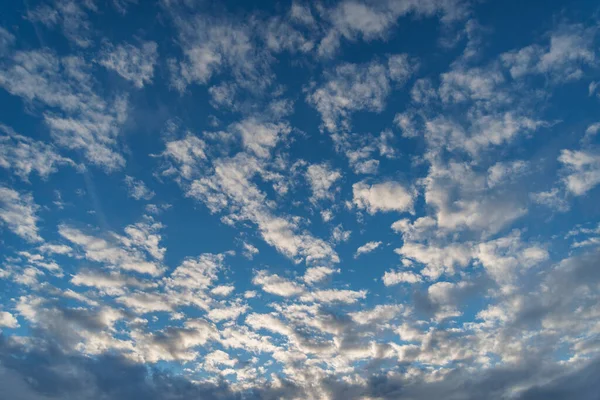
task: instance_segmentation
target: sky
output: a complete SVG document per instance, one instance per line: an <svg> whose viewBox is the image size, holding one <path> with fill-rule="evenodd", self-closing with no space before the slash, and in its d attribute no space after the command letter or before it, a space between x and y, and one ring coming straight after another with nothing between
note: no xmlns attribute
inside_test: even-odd
<svg viewBox="0 0 600 400"><path fill-rule="evenodd" d="M229 399L600 400L600 105L600 7L596 1L364 0L321 1L67 0L13 0L0 4L0 385L3 398L19 400Z"/></svg>

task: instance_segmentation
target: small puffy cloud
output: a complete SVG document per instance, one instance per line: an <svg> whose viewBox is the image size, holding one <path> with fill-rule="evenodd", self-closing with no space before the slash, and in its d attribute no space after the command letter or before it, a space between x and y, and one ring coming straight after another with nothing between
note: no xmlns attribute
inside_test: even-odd
<svg viewBox="0 0 600 400"><path fill-rule="evenodd" d="M415 284L423 281L421 276L413 272L407 271L387 271L382 278L382 280L385 286L391 286L403 283Z"/></svg>
<svg viewBox="0 0 600 400"><path fill-rule="evenodd" d="M175 288L204 289L212 285L217 278L217 274L223 268L224 254L213 254L207 253L194 258L190 257L185 259L171 274L167 281L167 286Z"/></svg>
<svg viewBox="0 0 600 400"><path fill-rule="evenodd" d="M318 266L320 267L312 267L307 269L303 277L303 279L307 284L311 285L322 281L334 274L340 272L340 269L336 269L329 267Z"/></svg>
<svg viewBox="0 0 600 400"><path fill-rule="evenodd" d="M387 322L405 313L406 311L405 306L398 304L388 304L384 305L378 305L372 309L351 313L350 316L354 321L361 325L365 325L369 324Z"/></svg>
<svg viewBox="0 0 600 400"><path fill-rule="evenodd" d="M300 300L306 302L311 302L323 304L329 304L338 303L353 304L362 299L366 298L367 292L366 290L355 291L349 290L326 289L324 290L318 290L305 293L301 296Z"/></svg>
<svg viewBox="0 0 600 400"><path fill-rule="evenodd" d="M364 254L369 253L377 249L382 243L381 241L371 241L361 246L357 249L355 253L354 258L358 258L360 255Z"/></svg>
<svg viewBox="0 0 600 400"><path fill-rule="evenodd" d="M352 232L349 230L345 230L341 224L339 224L333 228L331 236L331 240L335 243L340 243L348 241L350 237Z"/></svg>
<svg viewBox="0 0 600 400"><path fill-rule="evenodd" d="M206 143L201 139L189 133L188 133L185 138L177 140L170 141L166 143L166 148L162 154L165 157L174 163L175 165L168 169L162 174L170 174L176 172L186 179L191 179L197 170L197 165L207 158L205 151L206 149Z"/></svg>
<svg viewBox="0 0 600 400"><path fill-rule="evenodd" d="M157 46L156 42L144 42L138 47L130 44L126 44L115 46L110 46L102 52L99 59L99 63L108 69L113 70L123 78L132 82L137 88L141 88L146 84L151 83L154 73L154 68L158 57Z"/></svg>
<svg viewBox="0 0 600 400"><path fill-rule="evenodd" d="M253 245L246 242L242 242L243 250L242 254L247 258L251 260L252 260L255 255L259 253L259 249L254 246Z"/></svg>
<svg viewBox="0 0 600 400"><path fill-rule="evenodd" d="M0 328L17 328L20 326L17 319L10 313L5 311L0 311Z"/></svg>
<svg viewBox="0 0 600 400"><path fill-rule="evenodd" d="M568 191L574 195L579 196L583 195L600 183L600 155L590 151L585 151L563 150L559 156L559 160L564 166L567 173L564 177L563 180Z"/></svg>
<svg viewBox="0 0 600 400"><path fill-rule="evenodd" d="M62 244L45 243L38 247L38 250L44 253L53 254L61 254L63 255L72 253L73 249L69 246Z"/></svg>
<svg viewBox="0 0 600 400"><path fill-rule="evenodd" d="M110 237L103 238L90 235L83 232L76 228L65 225L59 225L59 232L61 236L82 249L85 258L91 261L102 263L112 268L117 268L157 276L162 274L164 268L159 264L146 258L144 250L160 260L164 250L158 247L159 235L138 229L135 225L129 226L128 236L119 236L115 234Z"/></svg>
<svg viewBox="0 0 600 400"><path fill-rule="evenodd" d="M311 200L316 201L326 199L333 200L335 191L332 188L336 181L340 179L342 175L341 175L340 171L333 169L324 163L322 164L313 164L308 167L306 173L306 177L310 185L312 192Z"/></svg>
<svg viewBox="0 0 600 400"><path fill-rule="evenodd" d="M308 101L320 112L324 127L332 133L341 128L347 131L350 127L350 120L351 113L361 110L366 110L376 112L382 112L386 99L390 91L390 87L387 68L383 65L374 62L366 64L343 64L336 67L335 71L327 76L327 82L312 93L308 95Z"/></svg>
<svg viewBox="0 0 600 400"><path fill-rule="evenodd" d="M512 77L516 79L531 74L546 74L554 81L566 81L580 79L583 75L582 65L593 65L596 60L594 49L595 28L586 28L578 23L570 25L564 25L549 34L550 40L549 45L530 45L519 50L506 53L501 56L502 61L509 70Z"/></svg>
<svg viewBox="0 0 600 400"><path fill-rule="evenodd" d="M297 296L304 293L304 287L294 282L284 278L276 274L270 274L266 271L263 270L256 273L251 283L262 287L262 290L268 293L284 297L288 297Z"/></svg>
<svg viewBox="0 0 600 400"><path fill-rule="evenodd" d="M413 211L414 193L399 183L393 181L389 181L370 185L362 181L353 185L353 203L360 209L366 209L369 214L374 214L377 212L388 212L392 211L405 212L409 212Z"/></svg>
<svg viewBox="0 0 600 400"><path fill-rule="evenodd" d="M220 285L211 289L211 294L218 296L222 296L225 297L230 295L235 289L235 287L231 285Z"/></svg>
<svg viewBox="0 0 600 400"><path fill-rule="evenodd" d="M29 242L40 242L42 239L38 232L37 224L38 220L36 213L39 207L34 203L33 196L28 193L20 193L8 187L0 186L0 226L4 225L17 235Z"/></svg>
<svg viewBox="0 0 600 400"><path fill-rule="evenodd" d="M132 198L139 200L150 200L154 197L155 193L148 188L143 181L137 180L131 176L126 176L124 180L128 190L128 195Z"/></svg>
<svg viewBox="0 0 600 400"><path fill-rule="evenodd" d="M261 158L267 158L271 155L271 150L285 137L291 132L290 126L285 123L278 123L264 122L254 118L249 118L234 124L230 128L232 131L238 133L241 137L243 146L250 152Z"/></svg>
<svg viewBox="0 0 600 400"><path fill-rule="evenodd" d="M487 183L490 188L492 188L505 182L509 182L526 173L528 169L529 164L526 162L518 160L519 161L507 162L498 162L490 167L489 166L488 172Z"/></svg>
<svg viewBox="0 0 600 400"><path fill-rule="evenodd" d="M416 71L418 67L418 62L410 57L406 54L396 54L398 55L393 55L388 58L388 66L390 78L391 80L400 84L404 84Z"/></svg>
<svg viewBox="0 0 600 400"><path fill-rule="evenodd" d="M0 167L11 170L24 181L27 181L31 173L36 172L41 178L46 179L51 174L57 171L59 166L65 165L74 166L75 164L71 159L61 156L54 146L20 135L7 126L0 123L0 130L5 134L0 134Z"/></svg>
<svg viewBox="0 0 600 400"><path fill-rule="evenodd" d="M457 243L453 243L446 246L427 245L419 243L409 242L405 242L402 247L394 250L397 254L427 266L421 272L421 274L431 279L436 279L444 273L454 274L456 267L466 267L471 261L474 253L468 244Z"/></svg>
<svg viewBox="0 0 600 400"><path fill-rule="evenodd" d="M6 53L14 43L15 41L15 36L2 27L0 27L0 55L2 55Z"/></svg>

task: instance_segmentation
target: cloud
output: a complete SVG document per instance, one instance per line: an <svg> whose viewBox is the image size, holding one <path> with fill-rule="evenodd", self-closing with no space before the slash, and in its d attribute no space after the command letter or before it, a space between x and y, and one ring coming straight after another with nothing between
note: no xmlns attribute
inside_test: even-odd
<svg viewBox="0 0 600 400"><path fill-rule="evenodd" d="M406 283L413 284L422 282L422 277L418 274L408 271L387 271L382 278L382 280L385 286L391 286L396 285L402 283Z"/></svg>
<svg viewBox="0 0 600 400"><path fill-rule="evenodd" d="M377 212L388 212L392 211L405 212L412 212L413 208L414 194L398 182L390 181L370 185L363 181L352 185L353 193L353 203L360 209L366 209L369 214L374 214Z"/></svg>
<svg viewBox="0 0 600 400"><path fill-rule="evenodd" d="M132 198L139 200L150 200L154 197L155 193L148 188L143 181L137 180L132 177L127 175L124 180L128 190L128 195Z"/></svg>
<svg viewBox="0 0 600 400"><path fill-rule="evenodd" d="M326 279L330 276L336 273L340 273L340 269L336 269L328 267L324 267L315 267L307 268L303 277L303 279L308 285L313 285L322 281Z"/></svg>
<svg viewBox="0 0 600 400"><path fill-rule="evenodd" d="M0 186L0 223L5 226L14 233L29 242L39 242L43 240L39 234L37 225L38 219L37 213L39 206L34 203L33 196L29 193L21 193L8 187Z"/></svg>
<svg viewBox="0 0 600 400"><path fill-rule="evenodd" d="M365 3L353 1L342 1L330 8L322 10L324 17L329 20L331 26L326 34L320 42L318 51L320 55L331 57L336 53L340 45L340 39L343 38L349 41L354 41L361 39L368 42L374 40L387 38L392 27L396 25L398 18L411 14L417 17L440 16L441 20L448 22L463 18L467 13L467 4L459 1L435 1L424 3L405 1L398 2L388 1L377 3Z"/></svg>
<svg viewBox="0 0 600 400"><path fill-rule="evenodd" d="M171 17L178 32L179 38L178 42L183 53L183 58L169 60L173 86L183 92L190 83L207 84L213 76L225 71L242 87L251 91L263 90L271 83L272 75L269 63L270 58L266 52L253 41L253 32L252 27L232 16L225 15L218 19L208 17L201 11L174 2L164 5Z"/></svg>
<svg viewBox="0 0 600 400"><path fill-rule="evenodd" d="M558 159L564 166L567 173L563 179L567 189L571 193L576 196L583 195L600 183L600 155L588 151L572 150L562 150L561 154Z"/></svg>
<svg viewBox="0 0 600 400"><path fill-rule="evenodd" d="M416 262L427 265L421 272L421 274L431 279L436 279L444 273L453 274L456 267L466 267L472 259L472 251L469 245L461 244L451 244L445 247L437 247L433 245L424 245L419 243L405 242L403 246L394 250L398 254Z"/></svg>
<svg viewBox="0 0 600 400"><path fill-rule="evenodd" d="M350 127L350 116L352 112L362 110L377 112L383 111L386 99L390 91L390 87L387 69L384 65L373 62L368 64L344 64L337 66L334 72L326 76L327 80L323 86L318 88L308 95L307 101L315 107L321 115L324 127L332 133L342 129L347 131Z"/></svg>
<svg viewBox="0 0 600 400"><path fill-rule="evenodd" d="M154 75L154 68L158 58L157 45L155 42L142 42L139 47L129 44L124 44L116 46L109 46L103 50L98 62L107 69L112 70L125 79L132 82L137 88L141 88L145 85L150 84Z"/></svg>
<svg viewBox="0 0 600 400"><path fill-rule="evenodd" d="M243 146L250 152L261 158L269 157L271 149L280 141L291 132L291 128L287 124L283 123L276 124L268 122L261 122L253 118L242 120L242 122L231 125L231 130L239 134L242 140Z"/></svg>
<svg viewBox="0 0 600 400"><path fill-rule="evenodd" d="M243 256L249 259L252 260L255 255L259 253L259 249L254 246L246 242L242 242L243 250Z"/></svg>
<svg viewBox="0 0 600 400"><path fill-rule="evenodd" d="M289 297L296 296L304 293L304 287L292 281L286 279L276 274L270 274L265 270L257 272L252 280L253 284L261 286L262 290L268 293L278 295L276 296Z"/></svg>
<svg viewBox="0 0 600 400"><path fill-rule="evenodd" d="M59 146L74 150L81 150L90 163L103 167L110 172L124 167L125 159L117 150L119 129L127 117L127 99L122 96L117 96L108 101L99 96L95 91L94 79L90 73L90 66L82 56L70 56L60 57L50 50L40 50L18 51L2 62L0 73L0 85L13 95L21 97L25 101L34 105L42 105L46 107L43 112L44 120L51 131L54 140Z"/></svg>
<svg viewBox="0 0 600 400"><path fill-rule="evenodd" d="M220 158L213 161L213 170L211 175L206 175L192 181L187 191L188 195L201 201L213 212L228 210L232 213L231 222L246 220L256 224L263 240L274 247L284 255L299 262L303 260L310 264L315 262L334 263L339 262L339 257L329 244L322 240L300 230L297 223L293 220L278 216L272 210L272 203L266 201L266 194L251 180L258 174L268 177L262 161L244 152L241 152L230 158ZM191 170L183 169L185 175L189 170L191 178Z"/></svg>
<svg viewBox="0 0 600 400"><path fill-rule="evenodd" d="M0 328L9 328L14 329L19 327L20 326L17 319L10 313L5 311L0 311Z"/></svg>
<svg viewBox="0 0 600 400"><path fill-rule="evenodd" d="M27 18L34 22L38 22L49 28L56 27L60 28L67 39L82 48L88 48L92 46L94 33L89 20L88 13L97 11L96 4L92 1L77 2L70 0L54 0L52 6L47 4L42 4L31 10L27 10Z"/></svg>
<svg viewBox="0 0 600 400"><path fill-rule="evenodd" d="M58 167L64 165L75 166L75 164L71 159L61 156L55 147L47 144L18 134L6 125L0 124L0 129L5 135L0 136L0 166L6 169L12 169L16 175L23 180L27 181L31 173L35 171L42 179L47 179L49 175L58 171Z"/></svg>
<svg viewBox="0 0 600 400"><path fill-rule="evenodd" d="M549 39L549 45L531 45L518 50L506 53L501 56L502 61L509 70L512 77L516 79L532 74L546 74L551 80L560 82L580 79L583 74L582 66L595 63L595 53L593 47L595 31L593 28L586 28L580 24L562 25L556 30L548 33Z"/></svg>
<svg viewBox="0 0 600 400"><path fill-rule="evenodd" d="M104 264L107 268L116 268L156 276L161 275L164 269L159 263L148 259L144 252L148 253L155 258L161 259L163 250L157 246L161 236L152 233L161 226L132 225L126 228L127 237L114 234L105 238L88 235L76 228L65 225L59 225L59 235L81 248L86 259ZM142 227L145 231L138 229Z"/></svg>
<svg viewBox="0 0 600 400"><path fill-rule="evenodd" d="M360 255L364 254L369 253L377 249L382 243L381 241L372 241L366 243L358 248L355 253L354 258L358 258Z"/></svg>
<svg viewBox="0 0 600 400"><path fill-rule="evenodd" d="M308 167L306 173L306 177L310 185L312 192L312 200L315 201L328 199L333 200L336 190L331 190L333 186L342 176L339 170L332 169L326 164L313 164Z"/></svg>

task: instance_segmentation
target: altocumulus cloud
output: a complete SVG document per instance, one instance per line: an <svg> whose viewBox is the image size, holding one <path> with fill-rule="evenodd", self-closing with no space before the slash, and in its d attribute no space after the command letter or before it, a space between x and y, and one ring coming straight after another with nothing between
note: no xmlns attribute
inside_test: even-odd
<svg viewBox="0 0 600 400"><path fill-rule="evenodd" d="M338 0L321 4L292 0L270 7L239 1L216 7L211 2L114 0L17 0L0 8L0 179L0 398L29 400L106 399L450 399L475 400L600 399L600 321L600 127L598 6L592 2L483 2L467 0Z"/></svg>

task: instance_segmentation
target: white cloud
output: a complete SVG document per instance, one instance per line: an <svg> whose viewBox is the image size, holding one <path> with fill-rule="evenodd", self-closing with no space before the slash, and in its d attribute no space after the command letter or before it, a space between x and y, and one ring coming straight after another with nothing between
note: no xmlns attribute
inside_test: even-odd
<svg viewBox="0 0 600 400"><path fill-rule="evenodd" d="M70 0L54 0L52 7L48 4L42 4L32 9L27 11L27 18L35 22L39 22L47 27L59 27L62 31L63 35L70 41L81 48L90 48L93 44L93 30L91 26L88 13L97 11L96 4L92 1L87 1L77 2Z"/></svg>
<svg viewBox="0 0 600 400"><path fill-rule="evenodd" d="M406 283L413 284L422 282L422 277L414 272L406 271L386 271L383 275L382 280L385 286L391 286L396 285L402 283Z"/></svg>
<svg viewBox="0 0 600 400"><path fill-rule="evenodd" d="M335 289L325 289L323 290L318 290L305 293L301 296L300 300L306 302L312 302L324 304L340 303L353 304L360 300L365 298L367 294L366 290L355 291L351 290Z"/></svg>
<svg viewBox="0 0 600 400"><path fill-rule="evenodd" d="M277 144L280 141L292 131L287 123L278 123L262 122L254 118L248 118L239 123L234 124L229 128L240 135L244 147L250 152L261 158L268 158L272 150Z"/></svg>
<svg viewBox="0 0 600 400"><path fill-rule="evenodd" d="M290 297L302 294L305 290L303 286L279 276L276 274L270 274L266 271L263 270L256 273L251 283L262 287L262 290L268 293L284 297Z"/></svg>
<svg viewBox="0 0 600 400"><path fill-rule="evenodd" d="M283 254L298 262L304 259L308 264L317 262L330 263L339 263L339 257L329 244L305 231L301 231L295 219L281 217L274 214L272 210L272 202L267 201L267 195L251 180L255 175L264 173L262 162L246 153L242 152L231 158L219 159L213 162L214 171L212 175L203 177L192 182L188 191L188 195L204 202L212 212L231 210L231 222L245 220L255 223L263 239Z"/></svg>
<svg viewBox="0 0 600 400"><path fill-rule="evenodd" d="M331 240L335 243L340 243L348 241L351 235L351 231L349 230L344 230L343 226L340 224L333 228L331 236Z"/></svg>
<svg viewBox="0 0 600 400"><path fill-rule="evenodd" d="M7 126L0 123L0 130L6 134L0 136L0 167L7 169L12 169L17 176L24 180L28 180L30 174L35 171L41 178L45 179L51 174L57 171L59 166L66 165L73 166L76 164L70 159L59 155L56 148L43 142L34 140L30 138L20 135Z"/></svg>
<svg viewBox="0 0 600 400"><path fill-rule="evenodd" d="M384 212L394 211L403 212L412 212L413 208L414 193L409 190L399 183L390 181L370 185L362 181L353 185L353 203L360 209L366 209L369 214L374 214L379 211Z"/></svg>
<svg viewBox="0 0 600 400"><path fill-rule="evenodd" d="M388 66L390 78L393 81L399 84L404 84L416 71L418 67L418 62L410 57L406 54L396 54L398 55L393 55L388 58Z"/></svg>
<svg viewBox="0 0 600 400"><path fill-rule="evenodd" d="M236 288L232 285L220 285L211 289L211 294L218 296L221 296L226 297L230 295L235 289Z"/></svg>
<svg viewBox="0 0 600 400"><path fill-rule="evenodd" d="M12 189L0 185L0 225L4 225L18 236L30 242L38 242L43 240L38 232L37 224L38 220L36 213L39 207L34 203L33 196L28 193L20 193Z"/></svg>
<svg viewBox="0 0 600 400"><path fill-rule="evenodd" d="M343 38L349 41L354 41L360 38L366 41L370 41L378 39L385 39L388 35L390 30L396 23L397 19L408 14L418 17L439 15L441 20L448 22L463 18L467 13L466 7L460 2L420 2L388 1L372 3L364 3L353 1L341 1L331 8L323 8L320 13L331 22L331 27L319 44L318 51L320 55L330 57L335 54L340 45L340 39Z"/></svg>
<svg viewBox="0 0 600 400"><path fill-rule="evenodd" d="M509 182L514 179L527 172L529 164L524 161L518 160L511 162L498 162L490 167L488 169L487 183L490 188L494 187L505 182Z"/></svg>
<svg viewBox="0 0 600 400"><path fill-rule="evenodd" d="M17 320L11 313L4 311L0 311L0 328L10 328L14 329L19 327L20 326Z"/></svg>
<svg viewBox="0 0 600 400"><path fill-rule="evenodd" d="M246 242L242 242L243 248L243 256L249 259L252 260L254 256L258 254L259 252L258 248Z"/></svg>
<svg viewBox="0 0 600 400"><path fill-rule="evenodd" d="M377 249L382 243L381 241L371 241L361 246L357 249L355 253L354 258L358 258L360 255L368 253L373 251Z"/></svg>
<svg viewBox="0 0 600 400"><path fill-rule="evenodd" d="M271 82L273 73L270 69L268 53L259 47L254 41L252 28L247 22L226 16L219 18L210 18L202 13L190 14L189 9L174 3L166 7L171 15L179 34L178 42L185 56L180 60L170 59L170 66L172 77L172 83L178 90L183 91L191 83L207 84L214 75L226 70L234 78L238 85L251 91L259 91L267 87Z"/></svg>
<svg viewBox="0 0 600 400"><path fill-rule="evenodd" d="M340 269L336 269L328 267L318 266L320 267L312 267L307 269L304 274L303 279L307 284L312 285L320 282L332 275L340 272Z"/></svg>
<svg viewBox="0 0 600 400"><path fill-rule="evenodd" d="M480 243L475 253L479 261L484 267L490 276L499 283L511 283L521 274L527 269L548 259L549 255L546 249L533 245L527 246L522 242L518 233L514 234L488 242Z"/></svg>
<svg viewBox="0 0 600 400"><path fill-rule="evenodd" d="M444 247L438 247L434 245L426 245L418 243L409 242L405 242L401 248L394 249L396 253L412 260L427 265L420 273L429 278L434 280L445 273L453 275L456 267L466 267L472 259L472 250L469 245L456 243L450 244Z"/></svg>
<svg viewBox="0 0 600 400"><path fill-rule="evenodd" d="M386 66L374 62L367 64L344 64L337 66L334 73L328 75L326 83L309 94L307 100L320 112L325 128L332 133L339 129L348 130L350 126L350 114L355 111L364 110L379 112L383 111L385 101L390 90L388 74Z"/></svg>
<svg viewBox="0 0 600 400"><path fill-rule="evenodd" d="M395 318L401 315L406 311L404 306L399 304L387 304L385 305L379 305L372 309L351 313L350 316L353 320L362 325L372 324L377 323L386 322Z"/></svg>
<svg viewBox="0 0 600 400"><path fill-rule="evenodd" d="M224 254L203 254L195 258L187 258L173 271L167 281L167 286L176 288L179 287L193 289L205 289L211 286L217 278L217 273L223 268Z"/></svg>
<svg viewBox="0 0 600 400"><path fill-rule="evenodd" d="M124 166L125 160L118 150L118 138L120 128L127 118L127 99L122 96L114 96L111 102L106 101L95 92L95 81L90 73L91 66L80 56L59 57L49 50L16 51L9 60L4 60L0 69L0 85L13 95L21 97L25 101L34 105L44 105L43 117L51 131L54 141L59 145L68 149L81 150L91 163L102 167L109 171L114 171Z"/></svg>
<svg viewBox="0 0 600 400"><path fill-rule="evenodd" d="M137 88L141 88L146 84L151 83L154 73L154 67L158 59L157 46L156 42L144 42L139 47L129 44L107 47L100 55L99 63L106 68L114 71L125 79L131 81Z"/></svg>
<svg viewBox="0 0 600 400"><path fill-rule="evenodd" d="M137 200L150 200L154 197L155 193L148 188L143 181L137 180L130 176L126 176L124 180L128 190L128 195L133 198Z"/></svg>
<svg viewBox="0 0 600 400"><path fill-rule="evenodd" d="M475 172L472 168L465 164L452 162L445 166L436 162L431 165L428 177L424 180L425 186L425 202L436 210L436 218L438 227L448 231L467 229L480 233L484 236L488 236L498 231L508 224L526 214L527 210L512 194L501 191L490 192L487 183L487 176Z"/></svg>
<svg viewBox="0 0 600 400"><path fill-rule="evenodd" d="M572 25L564 25L555 31L549 33L550 43L545 46L534 44L521 49L503 54L501 58L504 64L510 71L512 77L516 79L529 74L547 74L549 78L559 81L575 80L581 78L583 74L582 65L595 63L594 42L595 30L591 28L585 28L577 23Z"/></svg>
<svg viewBox="0 0 600 400"><path fill-rule="evenodd" d="M154 276L162 275L163 267L159 264L153 261L148 260L142 251L145 250L161 258L162 254L162 250L156 246L160 236L152 234L146 237L142 234L139 238L137 235L141 232L134 226L128 227L132 236L128 237L120 236L113 233L112 238L108 236L104 238L88 235L77 229L66 225L59 225L59 232L60 235L82 249L85 257L89 260L105 264L108 268L117 268L125 270L148 274Z"/></svg>
<svg viewBox="0 0 600 400"><path fill-rule="evenodd" d="M577 196L583 195L600 183L600 155L589 151L562 150L559 160L565 167L567 174L563 179L568 191Z"/></svg>
<svg viewBox="0 0 600 400"><path fill-rule="evenodd" d="M541 204L561 212L565 212L570 209L570 205L565 197L564 191L560 190L557 188L553 188L548 191L533 193L529 195L534 203Z"/></svg>
<svg viewBox="0 0 600 400"><path fill-rule="evenodd" d="M311 187L312 193L311 199L314 201L322 200L326 199L333 200L336 190L331 188L342 176L340 171L333 169L325 163L322 164L315 164L311 165L307 168L306 177Z"/></svg>

